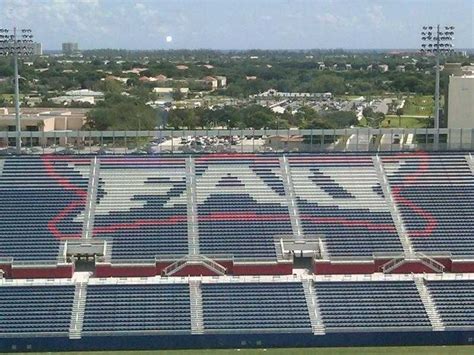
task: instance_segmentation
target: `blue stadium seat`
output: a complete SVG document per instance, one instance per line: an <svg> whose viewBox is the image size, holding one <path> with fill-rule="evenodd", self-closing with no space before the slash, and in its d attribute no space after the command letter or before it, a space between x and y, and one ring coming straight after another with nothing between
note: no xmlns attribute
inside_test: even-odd
<svg viewBox="0 0 474 355"><path fill-rule="evenodd" d="M0 286L0 335L11 333L68 333L71 319L75 289L74 284L70 286Z"/></svg>
<svg viewBox="0 0 474 355"><path fill-rule="evenodd" d="M100 158L100 175L95 214L94 237L112 241L112 262L132 260L141 261L154 261L156 256L170 256L177 259L188 253L187 234L187 221L185 159L181 158L165 158L147 157L143 158L131 157Z"/></svg>
<svg viewBox="0 0 474 355"><path fill-rule="evenodd" d="M241 283L201 284L202 293L204 328L206 332L212 332L240 330L253 331L266 329L283 332L290 331L311 332L311 324L302 284L298 282L284 283Z"/></svg>
<svg viewBox="0 0 474 355"><path fill-rule="evenodd" d="M414 282L410 281L381 281L379 282L316 282L314 287L317 294L319 307L324 324L327 331L343 328L360 328L358 329L381 327L430 327L431 324Z"/></svg>
<svg viewBox="0 0 474 355"><path fill-rule="evenodd" d="M322 238L325 242L330 257L370 257L379 252L397 254L402 253L402 246L381 188L371 156L299 155L288 158L301 221L304 233L307 238Z"/></svg>
<svg viewBox="0 0 474 355"><path fill-rule="evenodd" d="M474 280L451 280L449 281L427 281L427 287L435 303L437 309L445 326L463 327L466 326L474 327Z"/></svg>
<svg viewBox="0 0 474 355"><path fill-rule="evenodd" d="M85 200L87 193L89 163L88 159L73 159L67 160L56 157L48 157L26 156L18 158L7 158L4 163L3 170L0 176L0 257L12 257L15 261L28 262L56 262L58 256L60 243L62 239L81 237L82 225L81 214L84 210ZM75 189L69 188L68 184L73 185Z"/></svg>
<svg viewBox="0 0 474 355"><path fill-rule="evenodd" d="M474 258L474 193L474 177L464 156L452 155L439 155L422 153L412 155L396 157L388 156L382 159L391 186L391 190L415 250L430 255L435 255L441 252L449 252L456 258Z"/></svg>
<svg viewBox="0 0 474 355"><path fill-rule="evenodd" d="M247 156L234 155L226 158L206 156L195 159L196 188L197 193L200 251L208 256L221 255L230 255L237 259L253 258L258 259L276 259L275 238L293 235L279 161L277 157Z"/></svg>
<svg viewBox="0 0 474 355"><path fill-rule="evenodd" d="M123 284L119 285L88 285L86 304L83 323L83 332L136 331L159 331L191 332L190 297L188 284L154 284L132 285Z"/></svg>

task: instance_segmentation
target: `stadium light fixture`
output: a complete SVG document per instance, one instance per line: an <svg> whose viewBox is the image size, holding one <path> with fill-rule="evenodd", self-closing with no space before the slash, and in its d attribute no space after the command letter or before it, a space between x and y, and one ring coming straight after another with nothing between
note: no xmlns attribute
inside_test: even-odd
<svg viewBox="0 0 474 355"><path fill-rule="evenodd" d="M14 65L14 75L15 97L16 136L16 150L17 154L21 154L21 126L20 113L19 90L18 59L18 57L33 56L33 37L31 29L17 29L15 26L11 32L9 29L0 28L0 56L13 57Z"/></svg>
<svg viewBox="0 0 474 355"><path fill-rule="evenodd" d="M437 151L439 144L439 129L440 124L439 120L440 102L440 56L454 52L452 42L454 39L454 26L440 26L439 24L435 26L422 26L421 39L423 43L421 45L421 53L431 53L435 55L436 59L435 105L435 110L434 127L436 130L434 137L434 146Z"/></svg>

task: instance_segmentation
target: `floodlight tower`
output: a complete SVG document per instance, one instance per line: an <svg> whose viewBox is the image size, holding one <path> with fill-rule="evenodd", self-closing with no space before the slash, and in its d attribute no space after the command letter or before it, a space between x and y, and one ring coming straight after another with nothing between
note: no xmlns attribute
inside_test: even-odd
<svg viewBox="0 0 474 355"><path fill-rule="evenodd" d="M18 57L31 56L33 53L33 37L31 29L18 29L14 27L11 35L9 30L0 28L0 56L12 56L14 63L14 75L15 97L16 136L16 153L21 154L21 128L20 113L19 90L18 59Z"/></svg>
<svg viewBox="0 0 474 355"><path fill-rule="evenodd" d="M454 52L452 42L454 38L454 26L444 26L444 30L439 24L435 26L423 26L421 34L422 45L421 52L424 53L433 53L436 58L436 71L435 94L435 109L434 128L437 130L434 136L434 146L436 150L439 148L439 130L440 122L439 118L440 104L440 55Z"/></svg>

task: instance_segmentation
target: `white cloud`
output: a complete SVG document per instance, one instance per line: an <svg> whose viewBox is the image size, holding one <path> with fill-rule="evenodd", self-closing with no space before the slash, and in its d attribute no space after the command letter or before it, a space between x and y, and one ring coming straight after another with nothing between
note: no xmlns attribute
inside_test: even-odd
<svg viewBox="0 0 474 355"><path fill-rule="evenodd" d="M385 24L387 20L383 11L383 9L381 5L373 5L368 7L366 13L369 20L376 28L380 28L381 27Z"/></svg>

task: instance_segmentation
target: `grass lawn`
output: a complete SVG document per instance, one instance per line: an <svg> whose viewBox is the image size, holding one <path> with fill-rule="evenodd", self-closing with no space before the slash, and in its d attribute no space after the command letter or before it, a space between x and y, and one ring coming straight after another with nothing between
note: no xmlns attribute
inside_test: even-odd
<svg viewBox="0 0 474 355"><path fill-rule="evenodd" d="M14 94L0 94L0 97L7 99L12 99L14 98ZM21 94L19 95L22 100L24 98L24 94Z"/></svg>
<svg viewBox="0 0 474 355"><path fill-rule="evenodd" d="M387 115L385 120L382 123L381 127L384 128L427 128L428 118L415 117L407 115L401 116L401 125L399 125L399 117L395 115ZM390 126L388 123L390 120Z"/></svg>
<svg viewBox="0 0 474 355"><path fill-rule="evenodd" d="M429 116L433 114L434 105L434 101L432 96L412 96L406 98L405 104L403 109L404 115L413 116Z"/></svg>
<svg viewBox="0 0 474 355"><path fill-rule="evenodd" d="M425 355L470 355L474 353L474 346L440 346L436 347L424 346L422 347L377 347L345 348L303 348L271 349L248 349L208 350L175 350L153 351L120 351L98 352L82 352L50 353L48 354L83 355L151 355L156 354L173 355L247 355L267 354L276 355L346 355L352 354L377 355L396 355L400 354L405 355L414 355L418 354ZM47 354L45 353L35 353L38 354Z"/></svg>

